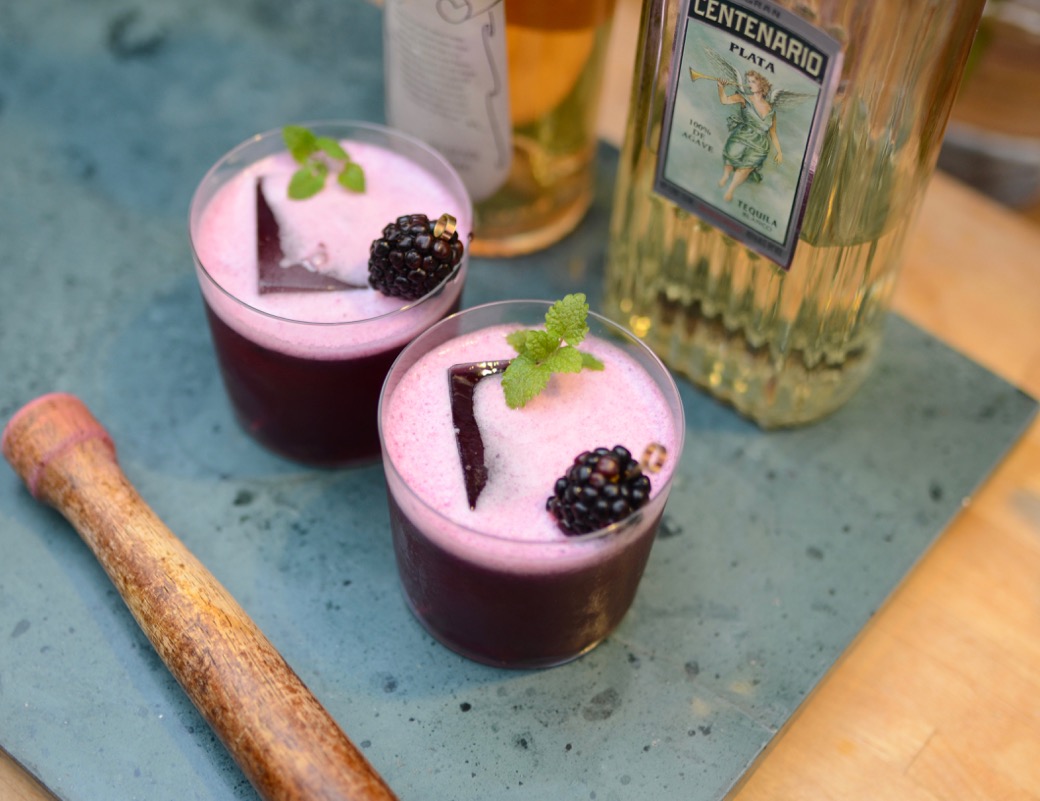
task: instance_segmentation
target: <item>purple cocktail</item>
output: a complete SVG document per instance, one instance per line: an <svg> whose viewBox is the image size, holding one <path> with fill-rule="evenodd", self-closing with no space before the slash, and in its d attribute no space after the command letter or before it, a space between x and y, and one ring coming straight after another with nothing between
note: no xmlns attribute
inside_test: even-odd
<svg viewBox="0 0 1040 801"><path fill-rule="evenodd" d="M458 174L439 154L418 141L376 124L331 122L311 125L307 130L340 143L364 170L364 192L351 191L333 182L311 198L300 200L289 197L289 184L299 165L287 151L280 132L269 132L247 141L221 159L201 182L191 206L191 237L197 271L220 369L237 420L258 441L282 455L311 465L334 466L374 459L379 452L376 417L380 387L393 360L413 337L458 308L468 256L437 286L415 298L392 297L368 285L370 244L381 237L385 226L403 215L421 213L435 220L444 213L456 219L457 238L467 242L472 220L471 203Z"/></svg>
<svg viewBox="0 0 1040 801"><path fill-rule="evenodd" d="M581 346L603 364L602 370L553 375L544 391L522 408L509 408L504 400L499 366L516 355L505 338L509 332L539 325L550 304L516 300L468 309L434 326L406 348L389 373L381 401L379 417L394 547L405 598L417 618L441 643L474 660L498 666L532 668L561 664L591 649L618 625L631 604L648 558L682 448L684 428L682 406L672 376L637 338L601 317L589 316L590 333ZM636 458L652 453L647 472L652 484L648 502L635 512L591 533L567 535L545 505L557 482L580 453L622 444ZM472 389L472 419L480 435L481 465L472 465L472 450L450 397L452 367L479 364L486 375ZM482 477L475 499L472 477L476 472Z"/></svg>

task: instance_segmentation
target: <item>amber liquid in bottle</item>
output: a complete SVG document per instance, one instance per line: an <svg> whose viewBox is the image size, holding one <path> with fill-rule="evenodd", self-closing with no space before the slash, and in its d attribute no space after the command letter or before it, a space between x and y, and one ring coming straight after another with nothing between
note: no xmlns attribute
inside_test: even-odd
<svg viewBox="0 0 1040 801"><path fill-rule="evenodd" d="M476 232L472 253L485 256L511 256L538 250L560 239L579 223L591 203L594 185L594 162L597 138L596 123L604 57L608 43L614 0L507 0L506 15L510 107L513 136L512 169L505 183L493 196L476 204Z"/></svg>

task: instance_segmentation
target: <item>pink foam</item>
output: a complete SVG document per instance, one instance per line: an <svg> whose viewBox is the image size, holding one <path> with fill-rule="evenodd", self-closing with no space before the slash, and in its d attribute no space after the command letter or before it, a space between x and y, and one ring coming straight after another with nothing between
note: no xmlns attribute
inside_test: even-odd
<svg viewBox="0 0 1040 801"><path fill-rule="evenodd" d="M298 165L284 152L253 163L219 189L200 214L193 230L193 247L205 270L200 272L200 284L207 303L230 326L248 338L270 348L302 357L333 359L362 356L399 346L444 315L459 290L418 304L406 314L398 312L405 303L371 289L339 292L291 292L260 295L257 287L255 185L258 176L263 179L266 198L281 226L286 257L299 260L324 250L328 261L321 267L342 280L367 286L367 265L370 243L379 237L384 226L405 213L424 213L434 219L446 211L457 218L459 234L467 241L472 225L467 199L438 182L431 173L402 156L374 144L350 141L343 143L353 159L363 165L366 175L365 193L352 193L335 184L332 177L324 190L308 200L290 200L287 195L288 181Z"/></svg>
<svg viewBox="0 0 1040 801"><path fill-rule="evenodd" d="M396 469L421 502L412 502L408 493L395 492L395 496L413 522L467 558L513 566L556 563L562 568L569 558L585 558L596 543L579 545L564 536L544 507L556 481L583 450L622 444L638 459L648 443L661 443L674 455L681 440L665 395L630 356L604 340L589 337L582 346L606 363L605 371L554 376L545 392L520 410L506 407L499 376L484 379L477 387L474 408L485 445L489 479L474 511L468 507L451 421L447 371L452 364L513 357L514 353L506 341L507 325L462 336L425 355L403 378L385 405L382 422L386 450ZM655 495L668 484L677 460L672 457L652 479ZM494 543L474 532L489 532L499 539ZM391 487L400 486L390 475Z"/></svg>

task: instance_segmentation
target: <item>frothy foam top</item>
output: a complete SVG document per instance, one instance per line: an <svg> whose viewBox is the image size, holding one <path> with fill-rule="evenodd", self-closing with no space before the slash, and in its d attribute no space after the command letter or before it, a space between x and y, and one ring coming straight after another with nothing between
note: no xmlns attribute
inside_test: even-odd
<svg viewBox="0 0 1040 801"><path fill-rule="evenodd" d="M456 217L459 234L466 243L472 227L468 203L437 180L428 170L399 154L369 142L344 141L345 150L366 170L366 192L354 193L341 188L330 176L325 190L306 200L288 199L287 184L298 166L286 151L253 162L218 189L199 215L192 234L196 255L213 281L200 274L200 284L209 306L231 327L261 345L291 354L313 358L340 358L366 355L403 344L444 315L461 290L461 271L451 289L394 315L405 303L367 287L369 246L387 224L403 214L424 213L434 219L446 212ZM282 246L288 260L315 262L339 279L366 287L348 291L259 293L256 249L256 180L262 180L264 195L281 228Z"/></svg>
<svg viewBox="0 0 1040 801"><path fill-rule="evenodd" d="M428 534L467 558L517 567L546 561L561 564L598 544L566 538L544 507L556 481L582 451L621 444L638 460L648 443L663 444L671 455L660 472L650 475L655 497L666 484L675 468L679 438L667 399L642 366L616 346L592 336L580 346L605 362L604 371L554 375L545 391L520 410L506 407L499 375L485 378L477 386L474 399L476 417L485 447L489 478L474 510L469 509L450 411L448 369L455 364L512 358L515 354L504 337L517 326L491 327L456 338L425 355L406 373L384 405L382 422L385 448L398 472L424 504L413 503L406 493L394 492L408 517ZM475 535L473 531L491 533L496 539Z"/></svg>

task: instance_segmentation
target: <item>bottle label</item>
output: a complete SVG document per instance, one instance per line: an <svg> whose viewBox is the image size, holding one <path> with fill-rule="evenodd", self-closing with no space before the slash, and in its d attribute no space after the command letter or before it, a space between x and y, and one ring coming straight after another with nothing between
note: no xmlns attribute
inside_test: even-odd
<svg viewBox="0 0 1040 801"><path fill-rule="evenodd" d="M679 12L654 187L655 191L788 270L792 260L832 100L841 74L841 43L794 14L766 0L683 0Z"/></svg>
<svg viewBox="0 0 1040 801"><path fill-rule="evenodd" d="M475 203L493 194L509 176L513 152L508 83L504 0L386 0L384 16L384 43L386 115L388 124L420 138L444 154L459 173Z"/></svg>

